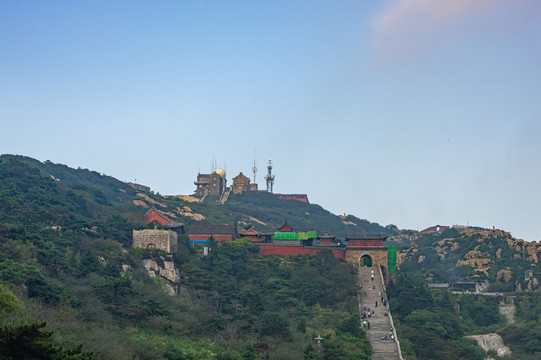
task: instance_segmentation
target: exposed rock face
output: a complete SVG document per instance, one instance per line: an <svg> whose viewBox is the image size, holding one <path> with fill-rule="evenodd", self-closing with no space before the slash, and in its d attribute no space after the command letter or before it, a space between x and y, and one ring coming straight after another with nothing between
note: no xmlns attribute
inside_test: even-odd
<svg viewBox="0 0 541 360"><path fill-rule="evenodd" d="M167 205L166 205L154 200L147 195L143 193L137 193L136 195L141 198L150 203L158 205L164 208L167 208Z"/></svg>
<svg viewBox="0 0 541 360"><path fill-rule="evenodd" d="M418 250L418 245L415 243L411 243L409 247L409 249L405 250L399 251L397 255L397 264L400 265L406 258L415 254Z"/></svg>
<svg viewBox="0 0 541 360"><path fill-rule="evenodd" d="M527 288L529 290L534 290L538 289L539 285L539 281L536 277L532 278L528 281Z"/></svg>
<svg viewBox="0 0 541 360"><path fill-rule="evenodd" d="M497 273L497 279L498 281L502 279L506 282L509 282L512 278L512 273L510 270L510 268L506 268L506 269L499 270Z"/></svg>
<svg viewBox="0 0 541 360"><path fill-rule="evenodd" d="M448 238L441 240L434 243L437 254L440 258L442 262L445 258L448 252L453 251L454 251L460 247L460 245L452 238Z"/></svg>
<svg viewBox="0 0 541 360"><path fill-rule="evenodd" d="M466 336L476 341L485 351L494 350L497 352L498 356L505 356L511 354L510 349L504 344L502 339L499 335L495 333L490 334Z"/></svg>
<svg viewBox="0 0 541 360"><path fill-rule="evenodd" d="M195 213L191 208L187 206L183 206L182 208L178 207L177 206L176 212L181 216L188 217L193 219L196 221L201 221L205 219L205 216L201 214Z"/></svg>
<svg viewBox="0 0 541 360"><path fill-rule="evenodd" d="M160 267L156 261L151 259L143 259L142 261L143 265L147 272L150 277L160 277L166 280L165 283L171 294L175 294L177 292L175 290L176 286L180 281L180 275L178 270L174 268L174 263L171 261L163 261L164 266Z"/></svg>
<svg viewBox="0 0 541 360"><path fill-rule="evenodd" d="M479 249L479 247L478 245L475 249L465 254L464 257L465 258L468 260L481 258L490 256L489 254L485 252L481 252Z"/></svg>
<svg viewBox="0 0 541 360"><path fill-rule="evenodd" d="M500 247L496 252L496 257L497 259L501 259L502 250Z"/></svg>
<svg viewBox="0 0 541 360"><path fill-rule="evenodd" d="M145 208L149 208L149 207L144 201L138 200L133 200L133 204L136 204L134 205L142 207Z"/></svg>
<svg viewBox="0 0 541 360"><path fill-rule="evenodd" d="M179 198L187 202L200 202L200 199L196 197L188 195L176 195L175 197Z"/></svg>
<svg viewBox="0 0 541 360"><path fill-rule="evenodd" d="M485 252L481 252L479 249L479 245L475 249L465 254L464 257L467 260L460 260L457 262L457 266L468 266L473 267L474 271L481 272L488 276L488 272L490 268L492 261L489 254Z"/></svg>
<svg viewBox="0 0 541 360"><path fill-rule="evenodd" d="M528 243L528 244L526 248L527 260L529 261L537 264L538 263L537 248L537 243L535 242Z"/></svg>
<svg viewBox="0 0 541 360"><path fill-rule="evenodd" d="M424 255L420 255L418 261L420 263L424 262L426 258Z"/></svg>

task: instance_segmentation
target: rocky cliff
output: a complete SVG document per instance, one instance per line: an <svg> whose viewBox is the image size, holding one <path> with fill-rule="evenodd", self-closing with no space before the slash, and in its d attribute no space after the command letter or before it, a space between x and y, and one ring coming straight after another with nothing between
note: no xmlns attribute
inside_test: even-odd
<svg viewBox="0 0 541 360"><path fill-rule="evenodd" d="M399 268L415 271L423 271L425 276L436 281L448 281L452 282L460 278L465 277L476 279L480 282L489 281L491 290L504 291L539 290L540 270L538 264L541 251L541 243L535 242L528 242L512 237L510 233L497 229L490 230L474 228L458 229L451 228L440 233L423 234L410 231L404 232L388 239L402 245L397 257ZM417 263L417 267L410 265Z"/></svg>

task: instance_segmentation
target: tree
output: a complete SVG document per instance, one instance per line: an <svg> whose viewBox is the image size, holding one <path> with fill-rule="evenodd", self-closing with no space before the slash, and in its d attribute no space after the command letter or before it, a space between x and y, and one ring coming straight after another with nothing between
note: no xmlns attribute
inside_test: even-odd
<svg viewBox="0 0 541 360"><path fill-rule="evenodd" d="M0 358L8 360L24 359L33 360L31 359L50 360L91 360L95 358L92 353L82 353L82 346L78 346L75 349L67 350L55 344L51 339L53 332L45 330L46 323L34 323L34 324L11 326L0 328Z"/></svg>
<svg viewBox="0 0 541 360"><path fill-rule="evenodd" d="M0 314L3 312L14 312L22 309L22 302L6 287L0 284Z"/></svg>

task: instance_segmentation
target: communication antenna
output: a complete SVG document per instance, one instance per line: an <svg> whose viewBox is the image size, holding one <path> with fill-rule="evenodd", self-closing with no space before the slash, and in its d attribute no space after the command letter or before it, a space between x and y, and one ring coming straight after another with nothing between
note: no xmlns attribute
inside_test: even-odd
<svg viewBox="0 0 541 360"><path fill-rule="evenodd" d="M253 175L253 179L254 185L256 182L256 175L257 171L256 162L256 149L254 146L254 152L253 169L252 167Z"/></svg>
<svg viewBox="0 0 541 360"><path fill-rule="evenodd" d="M267 167L268 171L267 176L266 174L265 178L267 185L267 192L273 193L273 186L275 177L276 176L272 175L272 160L269 160Z"/></svg>

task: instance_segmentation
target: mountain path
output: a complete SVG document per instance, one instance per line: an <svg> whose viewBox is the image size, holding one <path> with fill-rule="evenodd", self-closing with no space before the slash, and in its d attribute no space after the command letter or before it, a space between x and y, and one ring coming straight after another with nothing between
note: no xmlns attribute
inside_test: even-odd
<svg viewBox="0 0 541 360"><path fill-rule="evenodd" d="M374 315L369 318L361 319L361 322L366 321L370 323L370 329L363 325L367 337L372 347L372 360L384 360L401 359L398 349L397 343L390 340L389 334L392 326L390 317L385 315L388 308L381 303L381 297L386 298L386 293L378 267L359 267L357 279L360 285L358 293L359 308L359 312L374 311ZM381 336L388 336L389 340L381 340ZM396 332L393 328L393 334L396 338ZM373 270L373 280L370 278ZM377 300L377 308L375 305Z"/></svg>

